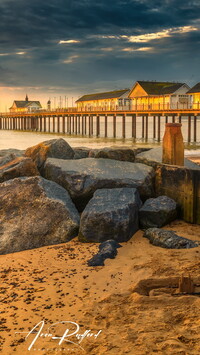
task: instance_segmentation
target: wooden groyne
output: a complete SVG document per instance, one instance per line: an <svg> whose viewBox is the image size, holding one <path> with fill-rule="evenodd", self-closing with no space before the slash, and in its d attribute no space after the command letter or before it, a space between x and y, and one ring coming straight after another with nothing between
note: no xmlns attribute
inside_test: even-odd
<svg viewBox="0 0 200 355"><path fill-rule="evenodd" d="M135 139L143 139L147 141L151 138L159 142L162 138L162 127L167 123L173 122L182 123L187 133L185 140L189 143L200 142L200 130L198 128L200 113L200 109L174 110L142 111L103 111L79 112L75 109L71 110L49 111L42 111L31 113L6 113L0 114L0 130L10 130L33 131L55 133L60 133L70 135L79 135L91 137L108 137L108 128L109 130L109 138L127 138L127 126L129 137Z"/></svg>

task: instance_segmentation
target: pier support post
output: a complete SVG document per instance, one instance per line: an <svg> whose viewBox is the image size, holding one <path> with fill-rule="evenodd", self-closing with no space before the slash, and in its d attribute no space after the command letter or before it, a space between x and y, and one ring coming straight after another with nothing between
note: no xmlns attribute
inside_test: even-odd
<svg viewBox="0 0 200 355"><path fill-rule="evenodd" d="M157 136L158 138L158 142L160 142L160 132L161 134L160 129L160 120L161 116L159 114L158 116L158 132Z"/></svg>
<svg viewBox="0 0 200 355"><path fill-rule="evenodd" d="M46 116L44 116L44 132L46 132Z"/></svg>
<svg viewBox="0 0 200 355"><path fill-rule="evenodd" d="M105 137L107 137L107 127L108 123L107 125L108 118L107 120L107 115L105 115Z"/></svg>
<svg viewBox="0 0 200 355"><path fill-rule="evenodd" d="M81 117L82 116L78 115L78 133L80 136L80 132L81 128L80 129L81 124L80 123Z"/></svg>
<svg viewBox="0 0 200 355"><path fill-rule="evenodd" d="M62 115L62 133L65 134L65 115Z"/></svg>
<svg viewBox="0 0 200 355"><path fill-rule="evenodd" d="M194 115L194 123L193 121L194 125L194 130L193 131L194 135L193 139L195 143L197 139L197 115Z"/></svg>
<svg viewBox="0 0 200 355"><path fill-rule="evenodd" d="M57 133L60 133L60 117L58 113L57 118Z"/></svg>
<svg viewBox="0 0 200 355"><path fill-rule="evenodd" d="M145 117L145 119L146 123L145 121L146 124L145 127L146 125L145 130L145 139L148 140L148 113Z"/></svg>
<svg viewBox="0 0 200 355"><path fill-rule="evenodd" d="M136 114L133 114L132 117L132 138L136 138Z"/></svg>
<svg viewBox="0 0 200 355"><path fill-rule="evenodd" d="M124 114L123 113L122 120L122 138L124 139L126 136L125 131L126 127L125 123L126 119L126 115Z"/></svg>
<svg viewBox="0 0 200 355"><path fill-rule="evenodd" d="M55 133L55 116L53 116L53 133Z"/></svg>
<svg viewBox="0 0 200 355"><path fill-rule="evenodd" d="M153 139L157 138L156 137L156 116L153 116Z"/></svg>
<svg viewBox="0 0 200 355"><path fill-rule="evenodd" d="M100 135L100 118L98 114L96 117L96 137L99 137Z"/></svg>
<svg viewBox="0 0 200 355"><path fill-rule="evenodd" d="M142 138L144 138L144 116L142 116Z"/></svg>
<svg viewBox="0 0 200 355"><path fill-rule="evenodd" d="M191 142L191 115L189 115L188 118L188 142Z"/></svg>
<svg viewBox="0 0 200 355"><path fill-rule="evenodd" d="M113 138L116 138L116 115L113 115Z"/></svg>
<svg viewBox="0 0 200 355"><path fill-rule="evenodd" d="M48 132L50 133L51 128L50 130L51 127L50 126L50 118L52 117L48 116Z"/></svg>

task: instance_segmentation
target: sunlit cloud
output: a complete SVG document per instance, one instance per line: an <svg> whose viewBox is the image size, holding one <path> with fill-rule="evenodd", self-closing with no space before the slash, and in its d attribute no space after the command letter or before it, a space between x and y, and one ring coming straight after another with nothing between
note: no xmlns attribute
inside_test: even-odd
<svg viewBox="0 0 200 355"><path fill-rule="evenodd" d="M72 39L70 40L61 40L60 39L59 44L67 44L80 43L80 42L81 41Z"/></svg>
<svg viewBox="0 0 200 355"><path fill-rule="evenodd" d="M123 48L122 51L126 52L130 52L145 51L152 51L153 49L153 47L142 47L138 48L126 47L128 48Z"/></svg>
<svg viewBox="0 0 200 355"><path fill-rule="evenodd" d="M20 55L24 55L27 53L25 52L17 52L13 53L0 53L0 56L7 56Z"/></svg>
<svg viewBox="0 0 200 355"><path fill-rule="evenodd" d="M171 37L175 34L181 34L199 30L197 27L191 26L182 26L184 27L180 27L172 29L172 28L157 32L153 33L149 33L141 35L131 36L124 35L120 37L126 39L130 42L133 43L145 43L153 40L160 39L164 38Z"/></svg>
<svg viewBox="0 0 200 355"><path fill-rule="evenodd" d="M74 62L76 58L77 59L79 56L78 55L74 55L72 56L71 56L67 59L63 61L64 64L68 64Z"/></svg>
<svg viewBox="0 0 200 355"><path fill-rule="evenodd" d="M111 47L107 47L105 48L101 48L102 51L104 51L108 52L113 51L113 48Z"/></svg>

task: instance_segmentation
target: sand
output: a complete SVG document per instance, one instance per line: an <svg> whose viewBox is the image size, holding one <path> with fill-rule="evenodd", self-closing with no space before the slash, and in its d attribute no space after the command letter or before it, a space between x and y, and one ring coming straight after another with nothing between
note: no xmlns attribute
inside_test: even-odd
<svg viewBox="0 0 200 355"><path fill-rule="evenodd" d="M199 277L200 263L200 247L187 250L168 250L153 246L143 236L142 232L138 231L129 242L123 243L115 259L106 259L104 267L88 267L86 262L98 249L98 244L82 244L75 239L65 244L51 246L0 256L1 269L0 302L1 319L0 324L0 353L4 355L17 354L89 354L94 355L113 354L139 354L200 354L200 297L190 295L175 297L166 294L155 296L148 296L133 292L135 286L140 280L151 279L170 278L190 273L192 277ZM177 232L182 236L187 237L193 240L200 240L200 226L188 224L177 220L166 227ZM77 323L80 328L77 334L83 334L88 329L91 336L86 337L79 343L80 337L68 336L77 328ZM60 339L52 339L52 337L62 337L66 329L70 329L64 341L59 345ZM26 335L39 323L41 328L41 334L38 327L35 334L31 334L25 339ZM51 325L56 322L60 323L47 330ZM50 332L51 336L38 336ZM67 321L76 323L62 323ZM68 343L72 340L75 344ZM39 322L44 321L44 325Z"/></svg>

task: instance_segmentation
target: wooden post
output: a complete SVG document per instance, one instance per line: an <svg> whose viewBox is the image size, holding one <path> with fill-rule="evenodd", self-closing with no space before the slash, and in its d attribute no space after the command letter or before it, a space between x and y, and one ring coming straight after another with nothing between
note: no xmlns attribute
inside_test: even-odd
<svg viewBox="0 0 200 355"><path fill-rule="evenodd" d="M60 117L58 113L57 118L57 133L61 132L60 131Z"/></svg>
<svg viewBox="0 0 200 355"><path fill-rule="evenodd" d="M55 131L55 116L53 116L53 134Z"/></svg>
<svg viewBox="0 0 200 355"><path fill-rule="evenodd" d="M191 117L189 114L188 119L188 142L191 142Z"/></svg>
<svg viewBox="0 0 200 355"><path fill-rule="evenodd" d="M172 123L175 123L175 115L172 115Z"/></svg>
<svg viewBox="0 0 200 355"><path fill-rule="evenodd" d="M93 116L92 114L90 118L91 122L90 120L91 126L91 134L93 137Z"/></svg>
<svg viewBox="0 0 200 355"><path fill-rule="evenodd" d="M100 118L98 114L96 117L96 137L99 137L100 135Z"/></svg>
<svg viewBox="0 0 200 355"><path fill-rule="evenodd" d="M156 137L156 116L153 116L153 139L157 138Z"/></svg>
<svg viewBox="0 0 200 355"><path fill-rule="evenodd" d="M89 116L85 115L85 135L87 135L87 117Z"/></svg>
<svg viewBox="0 0 200 355"><path fill-rule="evenodd" d="M77 115L75 115L75 133L77 136Z"/></svg>
<svg viewBox="0 0 200 355"><path fill-rule="evenodd" d="M44 132L46 132L46 116L44 116Z"/></svg>
<svg viewBox="0 0 200 355"><path fill-rule="evenodd" d="M107 137L107 115L105 115L105 137Z"/></svg>
<svg viewBox="0 0 200 355"><path fill-rule="evenodd" d="M73 135L75 132L75 117L76 116L72 115L72 129Z"/></svg>
<svg viewBox="0 0 200 355"><path fill-rule="evenodd" d="M197 136L197 115L194 115L194 142L196 142Z"/></svg>
<svg viewBox="0 0 200 355"><path fill-rule="evenodd" d="M113 138L116 138L116 115L113 115Z"/></svg>
<svg viewBox="0 0 200 355"><path fill-rule="evenodd" d="M84 115L81 115L82 119L82 135L84 135Z"/></svg>
<svg viewBox="0 0 200 355"><path fill-rule="evenodd" d="M42 116L40 116L40 131L42 131Z"/></svg>
<svg viewBox="0 0 200 355"><path fill-rule="evenodd" d="M72 132L72 117L73 116L69 115L69 132L70 136Z"/></svg>
<svg viewBox="0 0 200 355"><path fill-rule="evenodd" d="M50 134L50 118L52 117L48 116L48 131Z"/></svg>
<svg viewBox="0 0 200 355"><path fill-rule="evenodd" d="M127 115L123 114L122 119L122 138L125 138L126 134L125 132L126 126L125 127L126 116Z"/></svg>
<svg viewBox="0 0 200 355"><path fill-rule="evenodd" d="M66 134L65 133L65 115L63 115L62 118L62 133Z"/></svg>
<svg viewBox="0 0 200 355"><path fill-rule="evenodd" d="M148 113L145 117L146 121L146 126L145 124L146 128L145 126L146 130L145 135L145 139L148 140Z"/></svg>
<svg viewBox="0 0 200 355"><path fill-rule="evenodd" d="M78 115L78 134L80 134L80 121L81 117L82 116Z"/></svg>
<svg viewBox="0 0 200 355"><path fill-rule="evenodd" d="M160 115L158 115L158 134L157 135L159 143L160 141L160 132L161 134L160 129Z"/></svg>
<svg viewBox="0 0 200 355"><path fill-rule="evenodd" d="M183 137L181 131L181 124L177 123L167 123L165 129L165 131L163 139L163 149L162 162L165 164L184 166L184 148Z"/></svg>
<svg viewBox="0 0 200 355"><path fill-rule="evenodd" d="M182 116L180 114L178 118L180 125L182 121Z"/></svg>
<svg viewBox="0 0 200 355"><path fill-rule="evenodd" d="M142 138L144 138L144 116L142 116Z"/></svg>
<svg viewBox="0 0 200 355"><path fill-rule="evenodd" d="M168 123L168 116L165 116L165 123Z"/></svg>
<svg viewBox="0 0 200 355"><path fill-rule="evenodd" d="M136 114L133 114L132 117L132 138L136 138Z"/></svg>

